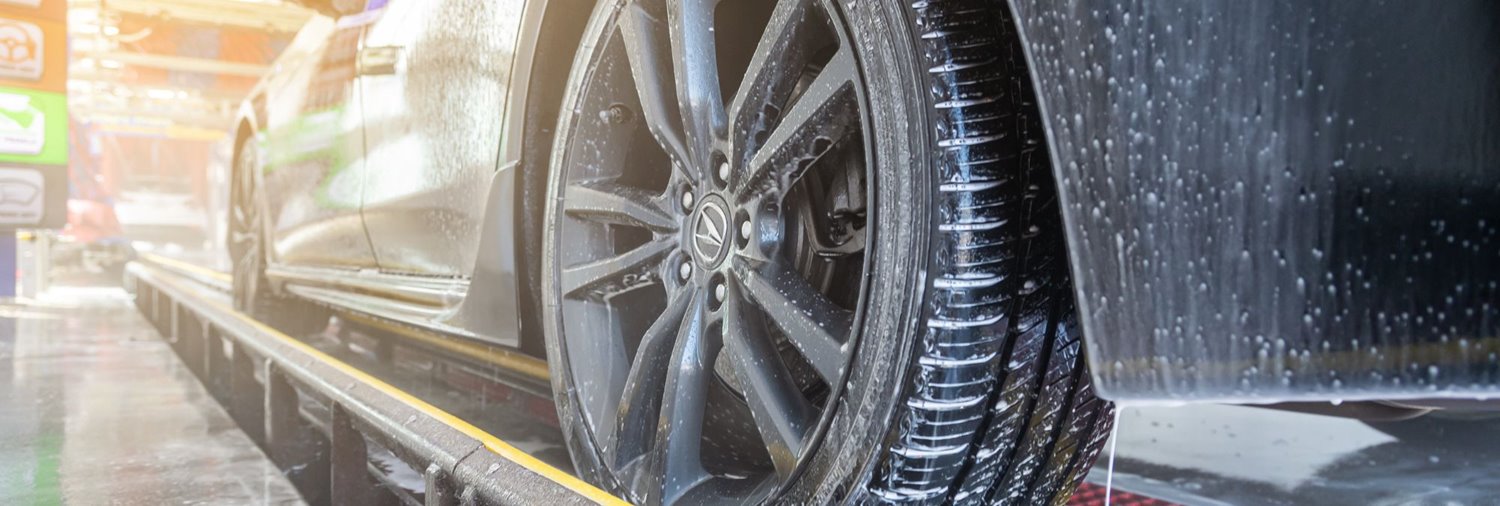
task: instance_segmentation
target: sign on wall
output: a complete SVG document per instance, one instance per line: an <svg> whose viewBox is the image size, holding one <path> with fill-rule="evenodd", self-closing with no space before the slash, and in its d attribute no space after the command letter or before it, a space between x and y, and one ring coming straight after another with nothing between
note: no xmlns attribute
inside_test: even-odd
<svg viewBox="0 0 1500 506"><path fill-rule="evenodd" d="M39 81L42 75L45 44L42 28L34 23L20 20L0 18L0 78Z"/></svg>
<svg viewBox="0 0 1500 506"><path fill-rule="evenodd" d="M40 222L44 219L45 183L44 176L37 170L9 168L0 168L0 224L11 225L25 225Z"/></svg>
<svg viewBox="0 0 1500 506"><path fill-rule="evenodd" d="M41 92L30 90L0 86L0 162L19 162L66 166L68 153L66 97L62 94Z"/></svg>
<svg viewBox="0 0 1500 506"><path fill-rule="evenodd" d="M23 228L57 228L66 223L69 118L66 97L67 61L66 0L0 0L0 230Z"/></svg>

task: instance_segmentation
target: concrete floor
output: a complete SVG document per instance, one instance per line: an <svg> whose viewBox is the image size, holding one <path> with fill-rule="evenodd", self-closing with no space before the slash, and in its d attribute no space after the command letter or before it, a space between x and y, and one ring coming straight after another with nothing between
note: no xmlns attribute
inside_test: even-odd
<svg viewBox="0 0 1500 506"><path fill-rule="evenodd" d="M237 427L118 288L59 288L31 303L0 302L0 504L301 504L295 489Z"/></svg>
<svg viewBox="0 0 1500 506"><path fill-rule="evenodd" d="M1120 410L1113 485L1120 489L1187 505L1322 505L1341 504L1382 505L1498 505L1500 486L1500 421L1445 422L1439 419L1419 419L1400 423L1402 437L1395 437L1355 420L1243 406L1190 405L1178 407L1128 406ZM1089 477L1097 485L1109 482L1107 449Z"/></svg>

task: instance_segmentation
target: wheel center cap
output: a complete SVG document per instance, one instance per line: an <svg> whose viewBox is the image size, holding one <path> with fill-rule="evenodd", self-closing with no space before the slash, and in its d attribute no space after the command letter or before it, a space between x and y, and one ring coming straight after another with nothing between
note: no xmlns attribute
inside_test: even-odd
<svg viewBox="0 0 1500 506"><path fill-rule="evenodd" d="M711 195L704 199L695 213L691 239L695 256L700 264L709 268L716 267L727 255L732 241L728 204L719 195Z"/></svg>

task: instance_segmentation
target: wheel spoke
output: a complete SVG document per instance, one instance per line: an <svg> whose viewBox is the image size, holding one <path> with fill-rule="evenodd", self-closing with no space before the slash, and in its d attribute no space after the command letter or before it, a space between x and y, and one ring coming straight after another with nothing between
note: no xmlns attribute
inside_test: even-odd
<svg viewBox="0 0 1500 506"><path fill-rule="evenodd" d="M853 324L853 312L839 307L811 286L798 274L773 263L767 263L758 268L752 268L744 259L736 259L735 271L749 296L807 359L825 381L832 385L838 383L844 360L844 344Z"/></svg>
<svg viewBox="0 0 1500 506"><path fill-rule="evenodd" d="M629 370L617 410L613 434L601 438L611 466L618 470L622 469L631 461L644 454L654 441L667 372L671 368L674 338L678 333L687 314L690 303L696 295L693 289L678 291L670 300L667 307L643 335Z"/></svg>
<svg viewBox="0 0 1500 506"><path fill-rule="evenodd" d="M787 369L764 327L759 312L747 304L737 287L725 303L724 346L731 358L759 432L778 474L783 478L789 477L794 469L804 444L804 437L819 415L817 409L806 400Z"/></svg>
<svg viewBox="0 0 1500 506"><path fill-rule="evenodd" d="M762 146L759 146L747 165L748 172L736 186L741 199L769 187L784 190L791 187L817 160L841 140L858 129L859 119L857 100L853 85L857 77L857 68L851 51L846 48L839 50L786 113Z"/></svg>
<svg viewBox="0 0 1500 506"><path fill-rule="evenodd" d="M237 201L231 210L232 212L232 216L236 225L244 225L248 223L249 218L242 204L238 201ZM239 200L243 200L245 197L237 195L235 199Z"/></svg>
<svg viewBox="0 0 1500 506"><path fill-rule="evenodd" d="M802 27L807 26L811 11L812 0L779 0L770 20L757 45L756 50L730 108L730 116L733 120L736 137L745 141L737 148L738 163L743 164L747 156L760 148L756 134L770 127L780 115L779 108L785 104L810 56L808 47L799 43L803 39Z"/></svg>
<svg viewBox="0 0 1500 506"><path fill-rule="evenodd" d="M610 83L584 87L565 108L595 131L580 127L567 141L545 226L554 260L546 282L548 320L561 322L549 337L573 347L569 397L588 403L570 410L589 419L584 435L599 460L590 473L618 486L632 500L648 504L767 502L795 476L839 397L819 386L820 381L838 389L853 351L855 313L844 295L864 289L867 163L866 98L843 10L831 0L764 0L719 10L722 0L618 0L599 7L615 24L591 27L587 65ZM639 296L652 298L649 311L634 310ZM663 153L673 165L670 174L660 174Z"/></svg>
<svg viewBox="0 0 1500 506"><path fill-rule="evenodd" d="M236 178L240 180L233 185L233 201L230 209L233 227L230 232L229 241L231 245L238 245L257 239L253 235L259 225L257 215L248 207L254 205L253 188L253 177L249 176L254 169L253 164L249 159L252 155L248 152L249 146L241 147L241 151L236 162Z"/></svg>
<svg viewBox="0 0 1500 506"><path fill-rule="evenodd" d="M715 25L714 12L719 0L667 0L668 14L679 109L683 117L689 153L697 167L709 166L709 155L716 137L721 136L726 129L726 114L720 92L715 35L713 31Z"/></svg>
<svg viewBox="0 0 1500 506"><path fill-rule="evenodd" d="M239 247L243 247L248 244L249 244L254 240L254 236L252 232L246 232L235 230L230 230L230 244ZM244 226L247 224L242 224L240 225Z"/></svg>
<svg viewBox="0 0 1500 506"><path fill-rule="evenodd" d="M252 235L259 222L254 213L245 207L247 205L244 201L249 197L241 197L238 201L234 202L231 208L232 227L229 238L231 244L236 244L255 239Z"/></svg>
<svg viewBox="0 0 1500 506"><path fill-rule="evenodd" d="M252 299L257 292L260 278L260 254L258 245L253 242L244 248L243 252L236 258L232 267L233 283L232 282L234 308L244 311L253 311Z"/></svg>
<svg viewBox="0 0 1500 506"><path fill-rule="evenodd" d="M685 317L678 331L670 363L666 365L661 411L652 452L654 472L649 479L660 480L660 486L652 488L661 492L660 504L671 504L696 485L710 478L702 464L701 441L709 383L712 373L712 367L718 352L719 342L708 335L708 302L706 293L698 292L693 295Z"/></svg>
<svg viewBox="0 0 1500 506"><path fill-rule="evenodd" d="M247 311L254 310L252 301L258 290L263 261L261 246L261 223L259 214L254 211L255 201L254 175L255 165L253 147L242 145L236 159L236 180L232 190L231 217L232 221L228 237L228 247L232 263L232 298L236 309Z"/></svg>
<svg viewBox="0 0 1500 506"><path fill-rule="evenodd" d="M632 226L646 228L660 232L670 232L678 229L674 219L652 201L653 195L647 191L632 187L616 185L576 183L568 186L565 192L563 205L570 216L601 223Z"/></svg>
<svg viewBox="0 0 1500 506"><path fill-rule="evenodd" d="M652 14L642 3L637 2L625 9L620 18L619 26L644 119L650 132L679 169L684 170L691 166L682 131L670 58L662 57L671 53L667 32L659 15Z"/></svg>
<svg viewBox="0 0 1500 506"><path fill-rule="evenodd" d="M649 282L658 277L658 263L676 246L672 240L658 239L642 245L625 253L605 259L564 268L562 272L562 286L565 294L575 296L585 291L596 291L601 288L607 288L606 293L617 293Z"/></svg>

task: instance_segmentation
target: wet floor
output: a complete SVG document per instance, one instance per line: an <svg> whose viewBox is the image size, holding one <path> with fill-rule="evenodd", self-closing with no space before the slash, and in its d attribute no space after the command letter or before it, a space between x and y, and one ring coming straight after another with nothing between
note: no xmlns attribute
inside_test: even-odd
<svg viewBox="0 0 1500 506"><path fill-rule="evenodd" d="M1500 505L1500 423L1489 421L1414 420L1380 430L1355 420L1242 406L1197 405L1178 407L1128 407L1121 410L1114 478L1116 488L1187 505L1343 505L1402 505L1409 504ZM1108 455L1103 455L1089 480L1100 485L1107 481Z"/></svg>
<svg viewBox="0 0 1500 506"><path fill-rule="evenodd" d="M0 504L300 504L300 499L292 486L237 427L118 288L54 288L46 297L30 303L0 302Z"/></svg>

